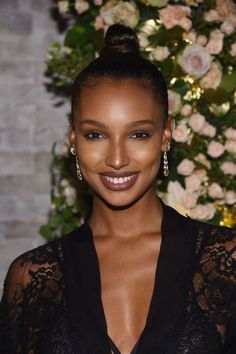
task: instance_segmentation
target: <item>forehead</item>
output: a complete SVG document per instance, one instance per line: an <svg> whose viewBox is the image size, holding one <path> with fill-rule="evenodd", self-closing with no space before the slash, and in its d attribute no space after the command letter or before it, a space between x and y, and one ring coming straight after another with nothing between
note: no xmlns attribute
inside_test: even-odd
<svg viewBox="0 0 236 354"><path fill-rule="evenodd" d="M90 118L95 119L104 119L108 118L111 119L119 116L123 116L127 119L140 119L144 118L159 119L163 119L164 110L161 104L158 104L151 89L144 86L135 80L127 79L114 80L114 79L105 78L96 80L92 83L82 88L78 104L75 113L76 119Z"/></svg>

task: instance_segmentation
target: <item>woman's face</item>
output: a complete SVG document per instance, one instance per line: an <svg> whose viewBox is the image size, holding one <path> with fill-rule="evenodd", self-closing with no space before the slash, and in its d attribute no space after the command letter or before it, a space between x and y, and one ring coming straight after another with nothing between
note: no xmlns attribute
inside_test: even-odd
<svg viewBox="0 0 236 354"><path fill-rule="evenodd" d="M94 190L97 196L113 207L126 207L134 202L151 190L153 182L157 175L160 166L161 152L166 149L166 145L171 139L171 119L164 127L163 120L163 109L161 105L157 104L151 91L133 80L124 79L122 80L102 79L93 86L83 88L81 94L79 102L74 115L74 128L71 133L71 144L75 147L80 164L81 171L84 178Z"/></svg>

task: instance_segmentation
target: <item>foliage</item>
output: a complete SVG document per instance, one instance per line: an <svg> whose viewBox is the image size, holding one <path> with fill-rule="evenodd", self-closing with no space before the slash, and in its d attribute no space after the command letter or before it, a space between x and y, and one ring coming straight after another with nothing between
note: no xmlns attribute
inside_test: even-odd
<svg viewBox="0 0 236 354"><path fill-rule="evenodd" d="M236 197L236 164L235 160L236 148L236 6L232 0L153 0L131 1L103 0L86 1L82 0L70 1L60 0L58 4L59 12L68 23L63 44L54 43L47 56L48 74L50 78L50 86L57 95L68 95L68 90L76 75L92 60L97 56L103 45L104 33L109 25L119 22L135 28L139 38L143 56L152 61L163 73L168 84L170 112L175 119L172 148L169 155L171 169L169 178L160 180L157 187L159 193L166 202L181 212L201 220L207 220L216 224L232 226L236 223L235 209ZM86 184L76 181L74 162L67 154L57 155L54 150L53 159L54 170L58 176L52 191L52 211L47 225L41 228L42 235L47 238L58 237L74 228L86 213L84 197L91 195ZM68 202L68 188L74 191L74 199Z"/></svg>

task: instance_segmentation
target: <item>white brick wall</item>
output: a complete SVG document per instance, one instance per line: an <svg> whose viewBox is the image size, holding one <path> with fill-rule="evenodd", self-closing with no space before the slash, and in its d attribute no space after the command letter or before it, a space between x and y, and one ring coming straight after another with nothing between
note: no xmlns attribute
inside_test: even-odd
<svg viewBox="0 0 236 354"><path fill-rule="evenodd" d="M55 99L51 94L47 93L44 84L46 80L44 74L46 68L44 61L47 50L54 41L61 39L58 34L56 24L50 16L51 6L56 3L52 0L0 0L0 7L0 142L0 290L10 262L18 255L42 243L43 239L38 234L39 226L46 221L50 203L49 197L50 189L50 176L49 169L51 157L50 151L53 143L63 138L66 133L67 122L66 113L70 108L66 106L54 108Z"/></svg>

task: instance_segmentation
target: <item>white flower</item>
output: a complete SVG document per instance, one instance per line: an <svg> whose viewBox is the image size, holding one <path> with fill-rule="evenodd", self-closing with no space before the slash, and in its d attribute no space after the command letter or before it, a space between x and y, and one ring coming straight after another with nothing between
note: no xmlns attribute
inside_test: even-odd
<svg viewBox="0 0 236 354"><path fill-rule="evenodd" d="M75 5L75 9L77 12L79 14L83 13L89 9L89 3L87 1L81 0L76 0L74 7Z"/></svg>
<svg viewBox="0 0 236 354"><path fill-rule="evenodd" d="M214 9L213 9L209 10L209 11L205 13L204 17L207 22L219 21L217 20L221 19L219 17L219 13Z"/></svg>
<svg viewBox="0 0 236 354"><path fill-rule="evenodd" d="M191 210L190 214L192 218L205 221L210 220L214 217L216 210L213 204L209 203L208 204L202 205L198 205L194 208Z"/></svg>
<svg viewBox="0 0 236 354"><path fill-rule="evenodd" d="M205 117L199 113L194 113L189 117L188 124L192 129L193 131L198 133L199 132L201 131L206 121L205 122Z"/></svg>
<svg viewBox="0 0 236 354"><path fill-rule="evenodd" d="M188 129L185 123L180 123L175 129L172 134L173 139L177 142L179 142L183 143L188 141Z"/></svg>
<svg viewBox="0 0 236 354"><path fill-rule="evenodd" d="M211 141L208 146L207 150L207 154L213 158L217 158L221 156L224 152L225 150L224 145L216 141Z"/></svg>
<svg viewBox="0 0 236 354"><path fill-rule="evenodd" d="M223 46L224 34L218 29L214 30L210 33L210 38L208 42L206 47L210 53L215 55L218 54L222 51Z"/></svg>
<svg viewBox="0 0 236 354"><path fill-rule="evenodd" d="M188 212L189 214L189 208L184 205L184 196L186 193L185 189L184 189L178 181L170 181L168 184L167 189L167 193L165 197L165 200L168 205L174 208L180 213L185 216Z"/></svg>
<svg viewBox="0 0 236 354"><path fill-rule="evenodd" d="M196 42L200 45L203 46L207 43L207 37L204 35L199 35L197 38Z"/></svg>
<svg viewBox="0 0 236 354"><path fill-rule="evenodd" d="M226 35L230 35L234 32L236 25L236 17L235 15L232 15L228 16L222 24L220 28L220 30L226 34Z"/></svg>
<svg viewBox="0 0 236 354"><path fill-rule="evenodd" d="M225 144L225 148L227 152L228 151L230 153L236 154L236 141L234 140L227 140Z"/></svg>
<svg viewBox="0 0 236 354"><path fill-rule="evenodd" d="M233 191L226 191L225 194L224 198L226 203L227 204L232 205L236 203L236 193Z"/></svg>
<svg viewBox="0 0 236 354"><path fill-rule="evenodd" d="M189 159L186 159L182 160L180 164L177 167L177 171L180 175L187 176L191 175L195 167L194 163L190 160Z"/></svg>
<svg viewBox="0 0 236 354"><path fill-rule="evenodd" d="M75 204L76 198L76 191L73 187L69 185L64 188L64 195L66 199L66 201L68 205L69 206L73 206Z"/></svg>
<svg viewBox="0 0 236 354"><path fill-rule="evenodd" d="M234 162L228 161L226 161L221 164L220 168L224 174L228 174L234 176L236 175L236 164L232 163Z"/></svg>
<svg viewBox="0 0 236 354"><path fill-rule="evenodd" d="M184 104L181 110L182 117L183 116L189 116L192 112L192 106L189 104Z"/></svg>
<svg viewBox="0 0 236 354"><path fill-rule="evenodd" d="M93 0L94 4L94 5L99 6L101 6L103 2L103 0Z"/></svg>
<svg viewBox="0 0 236 354"><path fill-rule="evenodd" d="M230 52L231 56L235 57L236 55L236 42L234 42L231 46Z"/></svg>
<svg viewBox="0 0 236 354"><path fill-rule="evenodd" d="M200 81L200 86L204 89L215 89L220 85L222 77L222 69L220 64L215 62L213 62L211 66L209 71L207 72L205 76L204 75Z"/></svg>
<svg viewBox="0 0 236 354"><path fill-rule="evenodd" d="M186 191L186 192L183 196L183 203L186 208L190 210L191 209L195 207L197 203L198 197L199 199L199 194L195 192L194 193Z"/></svg>
<svg viewBox="0 0 236 354"><path fill-rule="evenodd" d="M153 59L158 61L162 61L166 59L170 54L168 47L164 46L156 46L153 50L151 54Z"/></svg>
<svg viewBox="0 0 236 354"><path fill-rule="evenodd" d="M178 25L183 27L186 31L186 25L188 29L189 31L189 22L188 25L185 21L185 19L189 20L191 22L187 17L191 14L191 12L190 8L186 6L176 5L167 5L167 6L159 11L160 16L160 20L163 22L164 26L168 29L170 29Z"/></svg>
<svg viewBox="0 0 236 354"><path fill-rule="evenodd" d="M224 132L225 137L228 139L236 140L236 129L232 128L227 128Z"/></svg>
<svg viewBox="0 0 236 354"><path fill-rule="evenodd" d="M181 107L181 98L180 94L177 93L171 90L168 90L168 97L169 113L170 115L174 115L178 113L180 111Z"/></svg>
<svg viewBox="0 0 236 354"><path fill-rule="evenodd" d="M60 14L64 14L68 11L69 7L69 1L65 0L60 0L62 1L58 1L58 9Z"/></svg>
<svg viewBox="0 0 236 354"><path fill-rule="evenodd" d="M196 32L195 30L191 30L191 31L186 33L185 37L186 41L187 39L191 44L195 42L197 37Z"/></svg>
<svg viewBox="0 0 236 354"><path fill-rule="evenodd" d="M193 173L192 175L185 177L185 184L187 191L191 193L192 192L200 191L201 186L202 182L202 180L199 176L198 174Z"/></svg>
<svg viewBox="0 0 236 354"><path fill-rule="evenodd" d="M212 59L207 49L200 45L196 43L197 44L190 45L185 48L182 54L178 58L178 62L179 64L185 72L197 78L199 78L203 76L209 69L211 64Z"/></svg>
<svg viewBox="0 0 236 354"><path fill-rule="evenodd" d="M139 42L141 47L145 48L146 47L149 45L149 41L147 37L147 34L143 32L140 32L138 35Z"/></svg>
<svg viewBox="0 0 236 354"><path fill-rule="evenodd" d="M203 127L200 132L200 134L206 136L210 137L214 137L216 133L216 128L207 122L203 125Z"/></svg>
<svg viewBox="0 0 236 354"><path fill-rule="evenodd" d="M218 183L214 182L208 187L208 194L211 198L215 199L219 199L223 198L224 195L222 187L218 184Z"/></svg>
<svg viewBox="0 0 236 354"><path fill-rule="evenodd" d="M204 166L205 166L209 169L211 168L211 164L210 163L207 159L205 155L201 153L199 153L199 154L195 156L194 160L200 163Z"/></svg>
<svg viewBox="0 0 236 354"><path fill-rule="evenodd" d="M137 25L139 16L138 10L136 5L133 1L131 2L124 1L110 0L101 7L100 11L100 15L102 18L105 24L109 26L115 23L122 23L133 28Z"/></svg>

